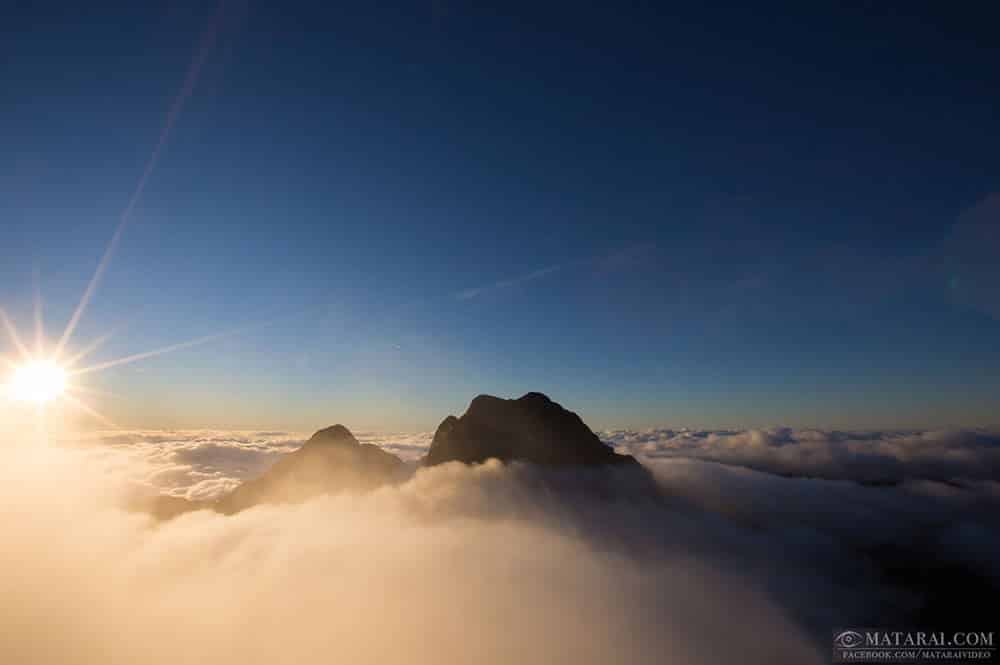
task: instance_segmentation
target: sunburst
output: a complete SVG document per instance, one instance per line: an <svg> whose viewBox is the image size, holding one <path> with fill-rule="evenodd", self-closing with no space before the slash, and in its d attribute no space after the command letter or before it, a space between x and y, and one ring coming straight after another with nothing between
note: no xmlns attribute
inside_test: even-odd
<svg viewBox="0 0 1000 665"><path fill-rule="evenodd" d="M66 388L66 372L64 368L48 359L33 360L15 369L8 384L8 392L10 397L15 400L39 403L46 403L58 397L64 393Z"/></svg>
<svg viewBox="0 0 1000 665"><path fill-rule="evenodd" d="M48 345L41 314L41 300L35 292L34 342L31 347L24 342L14 323L4 310L0 307L0 318L14 353L0 357L7 370L6 380L3 384L3 394L10 402L37 406L39 413L44 414L43 407L68 406L114 429L121 428L87 401L86 397L103 392L81 384L83 376L211 342L269 322L267 321L200 337L158 348L87 365L83 362L113 336L114 330L99 336L74 353L67 353L72 331L80 316L74 315L56 344Z"/></svg>
<svg viewBox="0 0 1000 665"><path fill-rule="evenodd" d="M57 350L49 351L46 342L41 313L41 301L37 289L35 295L35 326L34 343L31 348L23 341L11 319L4 310L0 309L0 317L14 352L14 357L6 356L2 359L8 368L8 375L4 384L3 395L12 402L37 407L39 414L44 416L46 408L56 405L66 404L91 415L104 424L116 427L110 420L85 401L80 394L86 390L73 381L73 376L78 370L77 363L86 356L80 352L70 359L63 359ZM88 349L93 350L97 346L89 345Z"/></svg>
<svg viewBox="0 0 1000 665"><path fill-rule="evenodd" d="M81 393L93 393L76 382L81 375L118 366L205 343L240 331L221 332L161 348L134 354L90 366L81 366L82 361L110 338L114 331L102 335L69 357L65 357L73 335L98 287L125 230L166 145L176 120L195 87L204 64L215 43L218 30L224 15L224 6L221 1L210 19L190 64L181 87L167 111L158 139L131 194L110 240L64 329L55 344L48 345L45 335L38 275L34 274L34 342L31 349L23 342L15 326L4 310L0 308L0 321L7 332L15 357L0 356L9 369L4 391L9 400L36 405L40 414L45 415L42 407L52 404L68 404L109 426L118 427L84 400Z"/></svg>

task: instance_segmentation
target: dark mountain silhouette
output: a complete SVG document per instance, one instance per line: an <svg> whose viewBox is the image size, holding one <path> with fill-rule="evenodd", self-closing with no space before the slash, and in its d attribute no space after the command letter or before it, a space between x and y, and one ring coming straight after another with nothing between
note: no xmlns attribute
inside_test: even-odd
<svg viewBox="0 0 1000 665"><path fill-rule="evenodd" d="M493 458L506 462L518 461L559 468L585 467L595 471L607 466L635 470L645 477L650 475L633 457L616 453L593 433L576 414L565 409L542 394L532 392L512 401L483 394L476 397L462 417L448 416L437 429L429 451L421 463L426 467L448 462L478 463ZM286 503L303 501L318 495L348 490L366 490L401 481L407 474L406 466L399 458L373 445L359 443L347 428L338 424L318 431L299 449L286 455L259 477L246 481L229 494L214 502L193 502L169 496L148 497L135 501L135 508L152 514L160 519L168 519L193 510L208 509L231 514L261 503Z"/></svg>
<svg viewBox="0 0 1000 665"><path fill-rule="evenodd" d="M285 456L258 478L247 481L213 505L216 510L230 514L262 502L297 502L322 494L346 489L355 490L371 489L401 479L403 464L400 459L374 445L360 444L346 427L338 424L318 431L299 449Z"/></svg>
<svg viewBox="0 0 1000 665"><path fill-rule="evenodd" d="M523 461L553 467L623 465L640 467L639 463L631 456L617 454L591 431L576 413L565 409L541 393L531 392L518 399L507 400L488 395L481 395L472 400L465 414L459 418L448 416L438 427L427 455L423 460L425 467L453 461L478 463L494 457L502 461Z"/></svg>

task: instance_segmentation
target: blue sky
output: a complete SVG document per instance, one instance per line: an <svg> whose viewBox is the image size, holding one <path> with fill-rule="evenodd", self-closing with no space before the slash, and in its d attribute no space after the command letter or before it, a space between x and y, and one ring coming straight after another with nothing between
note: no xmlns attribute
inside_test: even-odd
<svg viewBox="0 0 1000 665"><path fill-rule="evenodd" d="M538 389L579 412L594 426L787 424L848 427L995 424L1000 390L1000 280L994 265L1000 225L1000 133L996 129L998 55L985 8L906 3L856 10L804 6L679 8L524 4L489 13L446 2L389 6L229 3L222 7L148 3L83 7L75 3L14 11L0 35L4 79L0 161L0 301L25 332L31 324L32 273L37 270L49 331L59 336L150 159L171 105L183 101L102 282L73 339L77 346L117 326L124 326L91 359L97 362L228 330L239 334L88 376L103 413L128 426L315 427L339 420L357 428L429 428L482 392L511 396ZM177 97L197 53L206 56L189 95Z"/></svg>

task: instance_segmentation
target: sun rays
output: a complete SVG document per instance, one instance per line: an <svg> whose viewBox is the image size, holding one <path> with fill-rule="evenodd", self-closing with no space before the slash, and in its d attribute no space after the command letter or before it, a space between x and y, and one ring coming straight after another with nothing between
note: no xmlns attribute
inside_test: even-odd
<svg viewBox="0 0 1000 665"><path fill-rule="evenodd" d="M240 330L233 330L208 335L148 351L131 354L126 356L73 370L71 375L79 375L107 369L189 348L210 342L228 336L235 334Z"/></svg>
<svg viewBox="0 0 1000 665"><path fill-rule="evenodd" d="M0 307L0 319L12 351L0 356L0 360L7 369L3 395L10 401L35 406L40 417L44 419L47 406L67 406L112 429L121 429L118 425L94 406L87 398L114 396L109 392L82 385L78 380L82 376L190 348L242 332L245 328L234 329L203 336L152 350L134 353L85 366L81 362L102 347L115 333L115 329L100 335L74 352L70 353L72 337L83 310L78 306L55 344L49 345L44 326L43 307L37 281L33 296L33 318L34 328L30 347L7 312ZM85 304L93 290L89 284L80 303Z"/></svg>
<svg viewBox="0 0 1000 665"><path fill-rule="evenodd" d="M156 349L132 354L86 367L79 366L83 360L103 346L114 335L115 329L105 333L65 358L74 334L98 288L148 183L167 145L177 119L196 86L204 66L215 45L224 14L224 2L219 2L201 36L198 46L193 55L180 88L168 108L157 139L126 205L120 213L116 227L64 329L54 344L49 347L45 332L39 270L35 269L32 274L33 318L34 326L32 348L27 345L5 310L0 307L0 321L13 348L13 356L0 354L0 362L7 366L6 395L13 401L30 402L37 406L39 414L44 416L44 406L49 403L65 403L107 425L117 428L113 422L84 400L81 393L95 393L73 380L81 375L115 367L209 342L240 331L220 332Z"/></svg>
<svg viewBox="0 0 1000 665"><path fill-rule="evenodd" d="M33 317L34 321L33 348L29 348L23 341L14 323L4 309L0 309L0 316L13 352L1 357L8 370L4 388L4 396L10 401L36 407L40 423L44 423L47 409L52 405L58 408L64 404L84 413L103 424L117 429L113 422L85 400L83 394L90 392L87 388L76 384L72 379L77 363L86 353L94 350L100 344L92 343L68 360L61 357L61 351L69 340L72 332L69 324L52 352L48 349L42 314L42 303L37 283L34 290ZM97 342L104 341L102 336Z"/></svg>

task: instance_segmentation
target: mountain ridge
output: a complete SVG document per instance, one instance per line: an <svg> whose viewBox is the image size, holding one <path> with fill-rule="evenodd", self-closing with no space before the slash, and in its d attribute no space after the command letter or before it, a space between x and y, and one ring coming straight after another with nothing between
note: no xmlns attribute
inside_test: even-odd
<svg viewBox="0 0 1000 665"><path fill-rule="evenodd" d="M597 437L576 413L568 410L539 392L530 392L517 399L506 399L484 394L475 396L462 416L448 415L438 427L427 454L418 463L418 467L431 467L446 463L478 464L493 458L505 463L518 462L549 468L634 468L649 474L634 457L617 453ZM299 449L285 455L260 476L247 480L225 496L211 502L195 502L175 497L162 496L143 502L140 509L166 519L192 510L209 509L225 514L233 514L262 503L285 503L305 501L316 496L348 490L365 491L400 482L408 476L408 466L398 457L373 444L361 444L344 424L337 424L317 430Z"/></svg>

